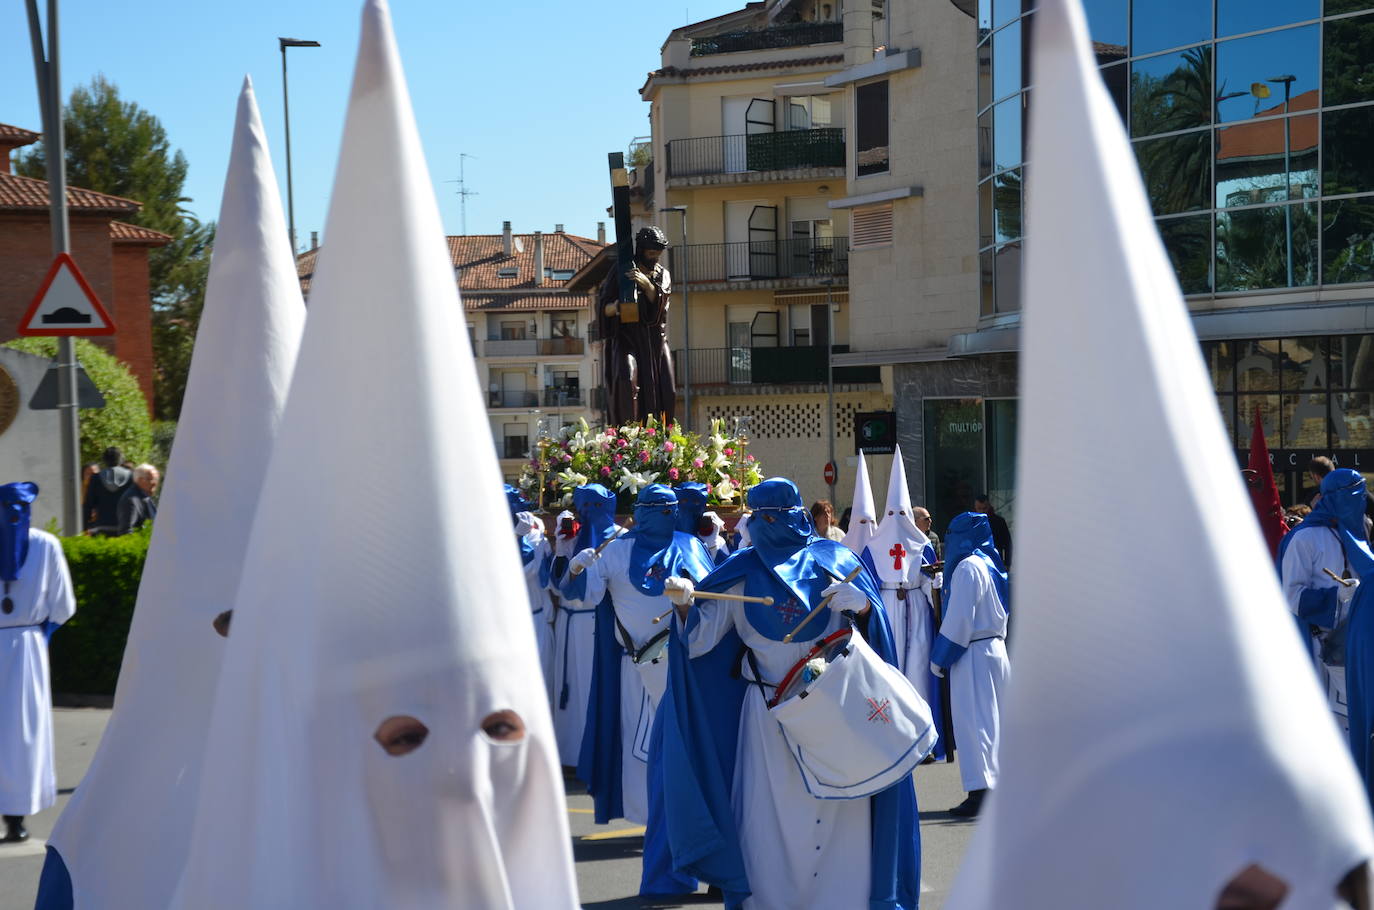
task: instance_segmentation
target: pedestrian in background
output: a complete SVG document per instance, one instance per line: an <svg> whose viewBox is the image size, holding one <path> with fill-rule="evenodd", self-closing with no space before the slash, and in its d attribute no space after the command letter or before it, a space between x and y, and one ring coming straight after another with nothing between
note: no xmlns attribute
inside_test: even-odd
<svg viewBox="0 0 1374 910"><path fill-rule="evenodd" d="M974 511L987 515L994 544L1000 555L1005 566L1009 569L1012 563L1012 539L1008 524L995 510L987 493L979 493L975 498Z"/></svg>
<svg viewBox="0 0 1374 910"><path fill-rule="evenodd" d="M160 475L156 467L150 464L143 463L135 466L132 471L132 481L118 502L116 535L123 535L142 528L144 523L156 519L157 505L153 497L160 481Z"/></svg>
<svg viewBox="0 0 1374 910"><path fill-rule="evenodd" d="M132 471L122 465L123 454L119 448L111 446L105 450L101 458L105 465L88 483L83 505L86 533L99 536L115 536L118 532L118 509L120 501L132 482Z"/></svg>
<svg viewBox="0 0 1374 910"><path fill-rule="evenodd" d="M842 541L846 533L836 524L833 506L828 500L818 500L811 505L810 512L817 536L838 542Z"/></svg>

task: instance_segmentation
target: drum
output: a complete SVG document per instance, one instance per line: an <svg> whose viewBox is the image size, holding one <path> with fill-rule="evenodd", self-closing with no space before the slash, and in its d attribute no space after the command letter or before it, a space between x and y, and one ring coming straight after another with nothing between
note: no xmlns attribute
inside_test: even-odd
<svg viewBox="0 0 1374 910"><path fill-rule="evenodd" d="M929 754L938 737L929 706L899 670L881 659L853 628L840 630L817 643L782 680L769 707L797 763L809 793L822 799L853 799L871 796L902 780Z"/></svg>
<svg viewBox="0 0 1374 910"><path fill-rule="evenodd" d="M656 663L665 656L668 644L669 630L665 629L651 638L635 653L631 654L632 661L636 664L647 664Z"/></svg>

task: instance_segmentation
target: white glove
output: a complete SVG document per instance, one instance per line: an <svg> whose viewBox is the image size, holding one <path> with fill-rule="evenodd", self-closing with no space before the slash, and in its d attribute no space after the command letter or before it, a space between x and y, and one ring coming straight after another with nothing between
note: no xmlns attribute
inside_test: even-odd
<svg viewBox="0 0 1374 910"><path fill-rule="evenodd" d="M930 664L930 672L937 677L944 678L945 673L943 668L933 661Z"/></svg>
<svg viewBox="0 0 1374 910"><path fill-rule="evenodd" d="M522 537L526 536L530 533L534 526L534 516L528 511L517 512L516 519L515 532L517 536Z"/></svg>
<svg viewBox="0 0 1374 910"><path fill-rule="evenodd" d="M854 583L841 581L831 585L822 591L822 597L834 596L829 605L833 609L840 611L848 610L857 613L863 613L868 607L868 598Z"/></svg>
<svg viewBox="0 0 1374 910"><path fill-rule="evenodd" d="M1344 605L1349 603L1355 595L1360 583L1358 578L1347 579L1345 584L1339 584L1337 596L1340 604Z"/></svg>
<svg viewBox="0 0 1374 910"><path fill-rule="evenodd" d="M673 576L665 580L665 592L671 602L677 606L685 606L692 603L694 596L695 588L691 579Z"/></svg>
<svg viewBox="0 0 1374 910"><path fill-rule="evenodd" d="M569 567L570 571L575 570L577 575L585 571L593 565L600 557L593 548L587 548L574 555L570 561Z"/></svg>
<svg viewBox="0 0 1374 910"><path fill-rule="evenodd" d="M931 580L931 588L934 590L940 590L943 586L943 570L935 573Z"/></svg>

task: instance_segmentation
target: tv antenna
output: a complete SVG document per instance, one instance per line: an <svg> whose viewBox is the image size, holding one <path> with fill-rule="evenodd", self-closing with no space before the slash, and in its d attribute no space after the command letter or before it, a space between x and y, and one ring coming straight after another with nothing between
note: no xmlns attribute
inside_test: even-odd
<svg viewBox="0 0 1374 910"><path fill-rule="evenodd" d="M451 180L445 182L459 184L456 194L460 196L461 228L463 235L467 235L466 213L467 197L478 195L478 192L468 189L465 180L465 159L477 157L466 153L460 153L460 176L457 181Z"/></svg>

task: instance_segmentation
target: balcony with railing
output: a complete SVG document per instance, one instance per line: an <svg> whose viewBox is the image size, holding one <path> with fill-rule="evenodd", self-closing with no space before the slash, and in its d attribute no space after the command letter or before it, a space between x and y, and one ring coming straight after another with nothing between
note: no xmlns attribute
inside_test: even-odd
<svg viewBox="0 0 1374 910"><path fill-rule="evenodd" d="M559 336L552 338L543 338L504 339L497 337L489 337L482 343L481 356L492 357L576 356L580 356L585 351L585 341L581 337Z"/></svg>
<svg viewBox="0 0 1374 910"><path fill-rule="evenodd" d="M668 249L669 267L677 283L750 282L796 279L802 281L848 275L848 236L822 238L802 238L783 240L762 240L714 244L694 244Z"/></svg>
<svg viewBox="0 0 1374 910"><path fill-rule="evenodd" d="M782 347L739 347L680 350L673 352L675 375L680 385L689 379L693 387L762 384L821 384L826 382L826 348L820 345ZM876 383L881 381L879 367L835 367L834 372L835 383L843 384ZM834 354L848 353L849 345L835 345L831 349ZM690 361L690 375L686 368Z"/></svg>
<svg viewBox="0 0 1374 910"><path fill-rule="evenodd" d="M802 22L775 26L763 29L742 30L692 39L691 56L696 57L727 53L797 47L817 44L842 42L844 38L843 22Z"/></svg>
<svg viewBox="0 0 1374 910"><path fill-rule="evenodd" d="M542 401L545 408L573 407L582 407L587 401L586 391L578 387L558 386L560 387L546 387L543 391Z"/></svg>
<svg viewBox="0 0 1374 910"><path fill-rule="evenodd" d="M535 391L494 391L489 391L489 398L488 407L493 408L533 408L538 406L539 400L539 393Z"/></svg>
<svg viewBox="0 0 1374 910"><path fill-rule="evenodd" d="M834 169L842 171L845 166L845 137L843 127L826 127L670 140L667 144L667 175L668 179L725 175L743 175L753 172L811 171L817 169Z"/></svg>

